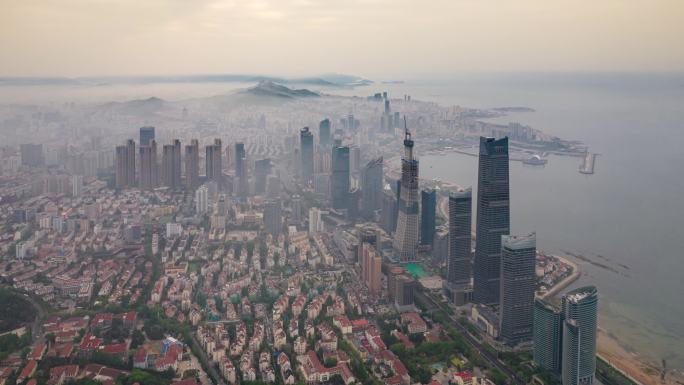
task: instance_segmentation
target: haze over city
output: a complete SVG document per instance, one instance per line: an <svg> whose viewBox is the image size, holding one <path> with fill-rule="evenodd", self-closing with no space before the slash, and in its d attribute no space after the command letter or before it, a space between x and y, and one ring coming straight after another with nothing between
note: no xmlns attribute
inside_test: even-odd
<svg viewBox="0 0 684 385"><path fill-rule="evenodd" d="M680 39L684 32L681 20L684 4L676 0L546 1L542 0L434 1L427 2L376 0L328 1L294 0L224 1L219 0L181 1L89 1L85 0L53 1L31 1L4 1L0 15L0 46L3 52L0 68L1 76L63 76L237 73L279 75L307 75L331 72L350 73L384 79L398 76L447 74L462 71L678 71L684 70L684 52Z"/></svg>
<svg viewBox="0 0 684 385"><path fill-rule="evenodd" d="M2 2L0 12L0 385L684 385L684 262L682 258L684 133L684 2L671 0L575 0L331 1L31 0Z"/></svg>

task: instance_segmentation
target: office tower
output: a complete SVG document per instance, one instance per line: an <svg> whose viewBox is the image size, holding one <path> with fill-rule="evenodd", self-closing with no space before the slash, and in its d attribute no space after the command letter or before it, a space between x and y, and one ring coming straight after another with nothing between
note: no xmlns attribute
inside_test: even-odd
<svg viewBox="0 0 684 385"><path fill-rule="evenodd" d="M309 235L312 236L322 231L323 231L323 224L321 216L321 210L315 207L309 208Z"/></svg>
<svg viewBox="0 0 684 385"><path fill-rule="evenodd" d="M457 302L465 302L461 295L457 300L458 293L463 293L465 289L469 286L471 277L471 242L472 192L469 187L468 189L450 193L448 207L449 212L448 237L447 280L447 286L451 294L452 299Z"/></svg>
<svg viewBox="0 0 684 385"><path fill-rule="evenodd" d="M139 138L140 146L148 146L152 140L155 140L155 127L151 126L144 126L146 127L141 127L139 130Z"/></svg>
<svg viewBox="0 0 684 385"><path fill-rule="evenodd" d="M43 152L43 148L42 144L20 144L21 163L23 166L40 167L45 165L45 158Z"/></svg>
<svg viewBox="0 0 684 385"><path fill-rule="evenodd" d="M302 221L302 208L301 197L297 194L296 194L292 196L291 205L291 214L292 212L291 222L294 224L300 224Z"/></svg>
<svg viewBox="0 0 684 385"><path fill-rule="evenodd" d="M501 236L509 234L510 222L509 177L508 138L497 139L481 137L480 142L478 176L476 247L474 262L474 287L473 298L476 303L487 304L499 304L501 244Z"/></svg>
<svg viewBox="0 0 684 385"><path fill-rule="evenodd" d="M405 273L405 269L400 266L390 266L387 272L388 294L388 298L391 303L394 303L396 299L397 285L397 281L399 276L403 275Z"/></svg>
<svg viewBox="0 0 684 385"><path fill-rule="evenodd" d="M436 213L437 195L434 189L421 190L421 210L420 243L421 245L432 246L434 240L436 223L436 219L435 217Z"/></svg>
<svg viewBox="0 0 684 385"><path fill-rule="evenodd" d="M192 139L190 144L185 146L185 183L186 189L191 190L195 189L199 183L199 143L197 139Z"/></svg>
<svg viewBox="0 0 684 385"><path fill-rule="evenodd" d="M533 336L534 348L533 352L534 362L540 367L555 375L560 375L561 363L561 348L562 334L563 316L560 308L542 299L536 299L534 305L534 319Z"/></svg>
<svg viewBox="0 0 684 385"><path fill-rule="evenodd" d="M349 147L343 146L335 146L332 151L332 170L331 185L332 207L336 209L348 209L348 199L350 188L350 180Z"/></svg>
<svg viewBox="0 0 684 385"><path fill-rule="evenodd" d="M255 178L254 184L255 188L255 194L259 195L263 195L266 190L266 185L267 177L271 171L271 161L269 157L265 159L260 159L255 161L255 166L254 170Z"/></svg>
<svg viewBox="0 0 684 385"><path fill-rule="evenodd" d="M267 200L264 205L263 219L266 232L276 238L281 232L282 228L282 222L281 205L279 201L275 200Z"/></svg>
<svg viewBox="0 0 684 385"><path fill-rule="evenodd" d="M181 144L179 140L174 140L173 144L163 145L162 164L164 185L172 189L179 189L181 186Z"/></svg>
<svg viewBox="0 0 684 385"><path fill-rule="evenodd" d="M569 292L562 297L561 305L564 317L562 345L562 385L592 385L595 376L596 364L597 323L598 297L596 287L590 286L576 289Z"/></svg>
<svg viewBox="0 0 684 385"><path fill-rule="evenodd" d="M329 148L331 144L331 124L330 120L326 118L319 123L319 143L321 147Z"/></svg>
<svg viewBox="0 0 684 385"><path fill-rule="evenodd" d="M83 176L81 175L73 175L71 179L72 181L72 196L76 197L81 196L82 192L83 180Z"/></svg>
<svg viewBox="0 0 684 385"><path fill-rule="evenodd" d="M374 212L382 208L383 190L383 157L379 157L379 158L372 160L366 164L361 173L361 205L363 215L367 218L373 218Z"/></svg>
<svg viewBox="0 0 684 385"><path fill-rule="evenodd" d="M205 170L207 180L214 181L221 187L223 182L222 163L222 148L220 139L216 138L214 141L214 143L205 147Z"/></svg>
<svg viewBox="0 0 684 385"><path fill-rule="evenodd" d="M404 156L402 159L402 173L400 187L400 194L398 202L398 212L397 225L394 240L393 247L397 256L403 261L408 261L415 260L419 237L419 226L418 222L419 212L419 196L418 189L419 185L418 172L418 160L413 158L413 150L414 142L411 138L410 132L406 129L404 143Z"/></svg>
<svg viewBox="0 0 684 385"><path fill-rule="evenodd" d="M238 196L244 197L248 195L249 190L248 185L246 154L244 143L239 142L235 144L235 160L234 164L235 168L235 175L237 183L237 187L236 191Z"/></svg>
<svg viewBox="0 0 684 385"><path fill-rule="evenodd" d="M140 159L140 188L148 190L156 188L158 183L158 173L156 141L153 139L148 142L148 145L141 146L139 147Z"/></svg>
<svg viewBox="0 0 684 385"><path fill-rule="evenodd" d="M531 341L533 336L534 303L536 282L535 268L536 254L536 235L534 233L524 236L512 236L506 235L502 236L502 241L500 293L499 322L499 334L503 341L510 346L514 346Z"/></svg>
<svg viewBox="0 0 684 385"><path fill-rule="evenodd" d="M204 214L208 212L209 206L209 188L205 185L201 185L195 192L195 209L198 214Z"/></svg>
<svg viewBox="0 0 684 385"><path fill-rule="evenodd" d="M300 130L300 168L302 181L307 184L313 181L314 163L314 140L313 133L309 129L309 127L305 127Z"/></svg>

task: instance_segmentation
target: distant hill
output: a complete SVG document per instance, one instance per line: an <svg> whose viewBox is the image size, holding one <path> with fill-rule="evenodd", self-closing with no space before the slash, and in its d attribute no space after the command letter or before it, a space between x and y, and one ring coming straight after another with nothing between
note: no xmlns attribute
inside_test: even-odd
<svg viewBox="0 0 684 385"><path fill-rule="evenodd" d="M146 99L140 99L123 102L110 102L100 106L103 108L112 110L122 114L137 115L144 115L157 113L167 107L167 103L165 100L155 97L151 97Z"/></svg>
<svg viewBox="0 0 684 385"><path fill-rule="evenodd" d="M318 93L305 89L292 89L269 80L264 80L259 82L256 86L240 91L239 94L244 94L262 97L267 97L291 99L296 98L319 97Z"/></svg>
<svg viewBox="0 0 684 385"><path fill-rule="evenodd" d="M167 83L247 83L269 81L280 84L312 85L326 87L349 87L369 85L372 81L354 75L334 74L326 74L317 76L290 78L260 75L220 74L209 74L205 75L187 75L167 76L163 75L86 77L69 78L63 77L0 77L0 86L60 85L87 86L96 86L118 84L144 84Z"/></svg>

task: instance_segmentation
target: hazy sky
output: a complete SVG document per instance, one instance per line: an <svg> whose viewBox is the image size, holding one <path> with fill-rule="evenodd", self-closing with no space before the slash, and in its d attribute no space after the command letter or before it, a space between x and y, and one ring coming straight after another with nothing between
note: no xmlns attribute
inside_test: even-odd
<svg viewBox="0 0 684 385"><path fill-rule="evenodd" d="M684 0L447 0L441 1L365 0L0 0L0 76L32 75L61 76L214 73L240 73L282 75L318 74L328 72L348 73L377 78L411 74L452 73L464 71L684 71Z"/></svg>

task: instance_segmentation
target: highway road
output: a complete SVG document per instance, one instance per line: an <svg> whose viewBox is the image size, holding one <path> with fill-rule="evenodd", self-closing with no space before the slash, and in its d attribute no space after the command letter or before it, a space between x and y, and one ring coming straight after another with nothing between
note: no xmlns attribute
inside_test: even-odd
<svg viewBox="0 0 684 385"><path fill-rule="evenodd" d="M511 380L513 384L520 385L524 385L525 381L519 378L513 371L488 350L478 340L471 336L465 327L461 325L457 318L449 314L446 308L430 296L417 292L414 294L422 299L427 303L431 303L433 307L441 309L450 319L452 321L452 325L459 331L468 345L477 350L481 357L490 364L498 369L503 373Z"/></svg>

